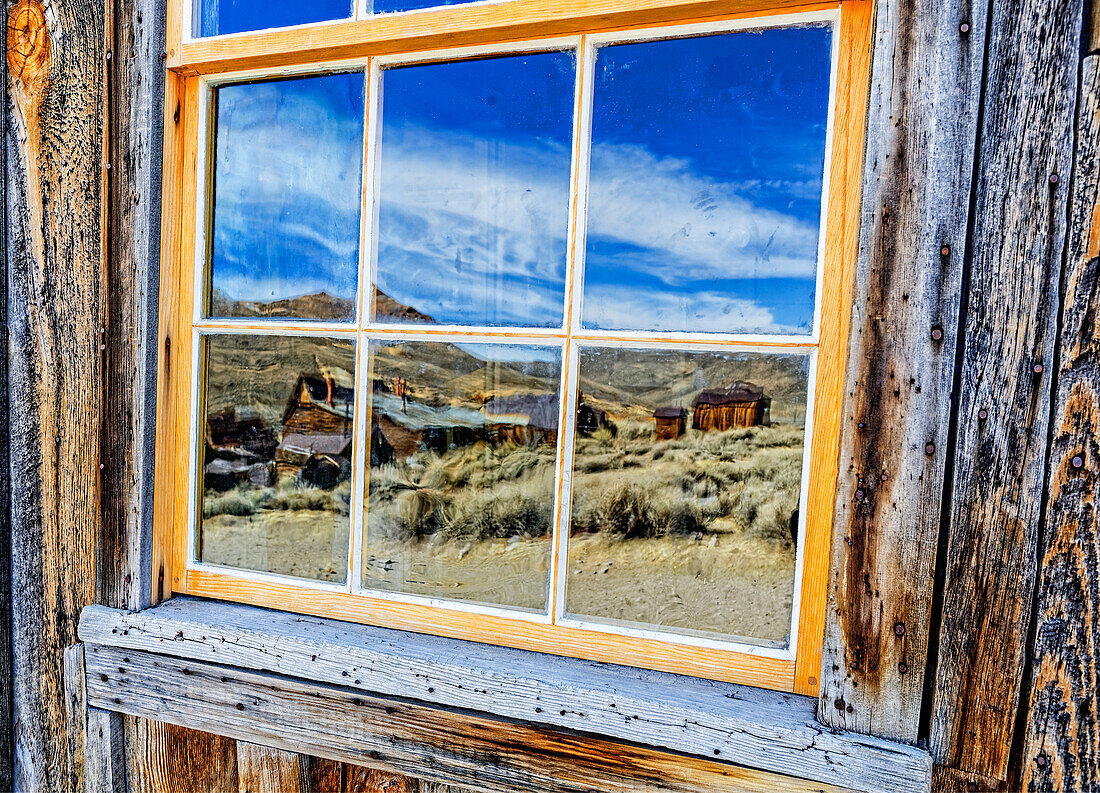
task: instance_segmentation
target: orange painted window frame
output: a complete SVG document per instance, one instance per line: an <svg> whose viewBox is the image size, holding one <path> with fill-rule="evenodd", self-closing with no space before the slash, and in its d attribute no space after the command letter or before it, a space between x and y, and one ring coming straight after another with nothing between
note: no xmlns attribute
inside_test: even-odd
<svg viewBox="0 0 1100 793"><path fill-rule="evenodd" d="M154 602L179 592L301 613L691 675L811 695L817 695L837 476L842 403L858 231L874 0L836 0L827 4L790 0L509 0L497 3L452 6L393 15L189 41L181 40L188 5L182 0L169 0L165 97L162 241L153 561ZM346 59L484 45L517 43L533 39L840 9L826 221L813 422L810 440L811 462L801 574L798 631L791 641L792 659L482 614L250 578L219 570L189 569L186 563L191 432L194 275L197 197L203 166L199 161L203 79L228 73L324 65Z"/></svg>

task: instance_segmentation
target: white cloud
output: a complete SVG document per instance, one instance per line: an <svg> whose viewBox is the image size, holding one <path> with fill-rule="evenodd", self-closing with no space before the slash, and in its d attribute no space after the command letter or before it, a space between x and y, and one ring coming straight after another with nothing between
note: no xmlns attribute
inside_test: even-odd
<svg viewBox="0 0 1100 793"><path fill-rule="evenodd" d="M688 294L650 289L640 290L627 285L597 285L586 291L584 298L584 316L599 316L599 327L608 329L637 328L643 321L647 330L658 331L733 332L780 334L806 333L806 329L788 326L777 321L772 310L753 301L729 296L720 292L696 291Z"/></svg>

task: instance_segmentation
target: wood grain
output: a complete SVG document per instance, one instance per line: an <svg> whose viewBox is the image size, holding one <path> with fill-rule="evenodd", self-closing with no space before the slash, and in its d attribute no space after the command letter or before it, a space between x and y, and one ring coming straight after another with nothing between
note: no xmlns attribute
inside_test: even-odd
<svg viewBox="0 0 1100 793"><path fill-rule="evenodd" d="M1020 760L1026 788L1035 791L1100 789L1100 669L1100 515L1096 512L1100 503L1100 327L1096 324L1100 305L1100 56L1091 56L1083 64L1069 230L1053 424L1053 437L1048 478L1048 511L1041 542L1032 679L1025 740Z"/></svg>
<svg viewBox="0 0 1100 793"><path fill-rule="evenodd" d="M941 625L930 729L930 748L938 764L1005 780L1025 665L1025 645L1030 624L1042 496L1046 480L1047 440L1062 258L1066 239L1067 189L1071 173L1083 11L1081 0L993 2L979 156L976 175L966 315L959 378L960 387Z"/></svg>
<svg viewBox="0 0 1100 793"><path fill-rule="evenodd" d="M263 610L234 604L178 598L136 615L93 605L81 615L80 636L86 642L272 672L402 698L411 698L457 708L706 757L735 760L740 764L842 786L877 785L886 793L924 789L931 769L927 753L915 748L822 727L814 718L814 699L688 677L543 655L538 653Z"/></svg>
<svg viewBox="0 0 1100 793"><path fill-rule="evenodd" d="M87 0L45 6L38 0L21 0L7 7L7 90L12 114L6 128L6 201L10 376L8 391L19 396L11 403L11 541L13 602L12 615L14 686L15 788L28 791L65 790L68 766L62 679L62 650L74 642L78 610L94 600L100 523L100 432L104 388L99 347L106 295L103 282L104 142L103 116L105 37L104 4Z"/></svg>
<svg viewBox="0 0 1100 793"><path fill-rule="evenodd" d="M130 790L134 793L234 793L238 790L236 742L223 737L157 721L126 716L126 741L128 749Z"/></svg>
<svg viewBox="0 0 1100 793"><path fill-rule="evenodd" d="M157 348L157 285L160 242L164 69L165 8L163 0L115 0L103 4L108 11L108 57L106 61L105 114L107 120L105 232L106 246L102 275L105 291L104 322L92 330L98 335L104 386L100 444L102 469L100 504L103 531L98 561L99 603L135 609L152 603L153 454Z"/></svg>
<svg viewBox="0 0 1100 793"><path fill-rule="evenodd" d="M282 751L250 743L246 741L237 741L237 772L239 793L309 793L306 773L308 769L308 760L304 765L300 756L293 752Z"/></svg>
<svg viewBox="0 0 1100 793"><path fill-rule="evenodd" d="M161 719L194 729L214 730L233 738L274 748L320 756L434 782L463 785L475 790L556 793L679 791L694 793L737 790L776 793L813 790L838 791L835 787L681 755L672 755L596 738L548 730L457 711L368 695L360 691L131 650L88 646L88 703L94 707L107 706L131 715Z"/></svg>
<svg viewBox="0 0 1100 793"><path fill-rule="evenodd" d="M821 670L820 717L826 724L916 743L922 698L951 399L954 352L986 26L984 9L965 0L928 4L903 0L885 0L878 4L863 185L864 195L844 408L826 630ZM958 26L965 18L971 27L964 36Z"/></svg>

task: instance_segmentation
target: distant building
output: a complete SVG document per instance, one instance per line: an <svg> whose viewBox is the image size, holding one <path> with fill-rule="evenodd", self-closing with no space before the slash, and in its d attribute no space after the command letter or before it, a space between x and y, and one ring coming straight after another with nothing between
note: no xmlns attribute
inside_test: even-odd
<svg viewBox="0 0 1100 793"><path fill-rule="evenodd" d="M331 377L303 375L296 382L283 417L284 431L282 440L275 451L275 472L277 478L288 476L318 487L329 488L350 477L353 425L354 389L336 384Z"/></svg>
<svg viewBox="0 0 1100 793"><path fill-rule="evenodd" d="M588 403L580 395L578 403L576 418L576 428L578 435L589 436L601 429L608 429L614 434L617 428L606 412Z"/></svg>
<svg viewBox="0 0 1100 793"><path fill-rule="evenodd" d="M256 413L230 407L208 416L205 434L204 489L223 491L248 483L265 485L270 476L269 466L276 448L275 435L269 425Z"/></svg>
<svg viewBox="0 0 1100 793"><path fill-rule="evenodd" d="M739 427L753 427L763 423L770 401L765 395L762 388L750 382L738 381L725 389L717 390L706 390L697 395L692 404L693 409L692 428L704 431L722 431Z"/></svg>
<svg viewBox="0 0 1100 793"><path fill-rule="evenodd" d="M655 434L656 440L675 440L682 436L686 430L686 423L687 411L682 407L671 406L657 408L653 414L656 423Z"/></svg>
<svg viewBox="0 0 1100 793"><path fill-rule="evenodd" d="M485 417L483 413L464 406L432 406L408 399L406 395L399 396L388 388L374 388L371 397L371 441L370 464L375 467L393 462L403 461L419 451L430 451L441 454L451 449L469 445L485 438Z"/></svg>
<svg viewBox="0 0 1100 793"><path fill-rule="evenodd" d="M556 393L544 394L525 394L490 398L482 408L485 417L486 433L489 440L494 443L509 441L525 445L556 444L559 425L560 400Z"/></svg>

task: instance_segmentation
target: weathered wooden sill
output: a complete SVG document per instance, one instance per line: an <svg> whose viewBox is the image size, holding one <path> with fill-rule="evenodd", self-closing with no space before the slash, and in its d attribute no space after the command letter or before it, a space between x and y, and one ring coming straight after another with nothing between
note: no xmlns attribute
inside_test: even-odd
<svg viewBox="0 0 1100 793"><path fill-rule="evenodd" d="M921 749L826 727L816 721L812 698L698 679L228 604L181 597L138 613L91 606L82 611L78 634L85 646L88 705L339 759L365 758L424 776L438 762L442 778L454 779L447 766L460 766L492 746L473 746L463 755L452 744L466 732L474 743L509 730L546 732L545 745L553 747L558 729L562 746L611 740L683 755L669 758L689 769L701 759L728 763L732 783L738 768L754 769L845 789L882 793L914 793L930 789L931 760ZM424 756L424 738L434 736L445 755ZM537 769L520 766L520 773L532 773L528 783L538 790ZM493 754L486 764L509 761ZM499 789L515 789L502 777Z"/></svg>

